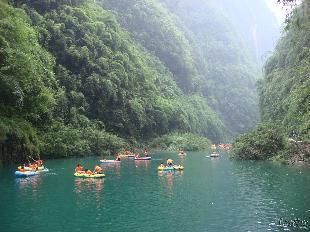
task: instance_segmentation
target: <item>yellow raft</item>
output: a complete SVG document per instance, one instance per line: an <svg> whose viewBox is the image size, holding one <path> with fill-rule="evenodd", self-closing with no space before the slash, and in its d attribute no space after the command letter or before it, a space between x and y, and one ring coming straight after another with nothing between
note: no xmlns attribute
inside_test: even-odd
<svg viewBox="0 0 310 232"><path fill-rule="evenodd" d="M184 167L180 165L174 165L172 166L167 166L163 167L159 166L158 169L160 171L169 171L180 170L184 170Z"/></svg>
<svg viewBox="0 0 310 232"><path fill-rule="evenodd" d="M74 173L74 176L84 178L101 178L105 177L105 174L101 173L103 174L93 174L79 173Z"/></svg>

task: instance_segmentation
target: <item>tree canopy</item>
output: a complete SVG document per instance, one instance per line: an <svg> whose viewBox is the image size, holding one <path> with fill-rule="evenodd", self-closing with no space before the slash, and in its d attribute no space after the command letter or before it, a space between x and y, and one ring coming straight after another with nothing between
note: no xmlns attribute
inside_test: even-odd
<svg viewBox="0 0 310 232"><path fill-rule="evenodd" d="M263 123L248 134L241 136L235 140L234 147L235 157L245 159L266 159L275 157L286 162L290 159L304 160L309 159L310 120L310 50L309 46L310 28L309 7L306 6L310 2L307 0L294 10L293 13L273 54L267 61L264 68L265 72L264 78L259 81L258 85L260 100L260 108L262 121Z"/></svg>
<svg viewBox="0 0 310 232"><path fill-rule="evenodd" d="M190 10L184 14L188 1L183 1L178 8L173 9L168 1L147 0L130 2L103 0L99 1L81 0L13 0L8 3L2 0L0 11L0 122L1 129L0 140L2 156L13 157L17 160L40 154L51 157L98 154L112 154L117 150L129 146L134 146L167 134L190 133L206 137L214 143L229 139L233 135L246 131L254 125L257 119L255 91L253 92L256 73L253 63L243 48L242 44L229 24L212 5L196 0L202 6L197 12ZM199 22L207 26L202 31ZM204 10L210 11L209 15L203 14Z"/></svg>

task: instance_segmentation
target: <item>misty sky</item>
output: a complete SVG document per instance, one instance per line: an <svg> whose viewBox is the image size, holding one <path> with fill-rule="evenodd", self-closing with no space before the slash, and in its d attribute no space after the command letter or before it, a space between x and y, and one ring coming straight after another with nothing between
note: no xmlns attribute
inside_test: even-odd
<svg viewBox="0 0 310 232"><path fill-rule="evenodd" d="M281 5L277 3L277 0L265 0L268 6L276 17L279 23L279 25L282 25L282 22L283 24L287 13L290 12L290 8L288 8L284 9ZM301 4L301 0L297 0L297 5Z"/></svg>
<svg viewBox="0 0 310 232"><path fill-rule="evenodd" d="M278 21L279 24L281 25L284 21L286 13L285 9L283 9L281 5L277 3L277 0L265 0L265 2L266 2L268 6L276 17Z"/></svg>

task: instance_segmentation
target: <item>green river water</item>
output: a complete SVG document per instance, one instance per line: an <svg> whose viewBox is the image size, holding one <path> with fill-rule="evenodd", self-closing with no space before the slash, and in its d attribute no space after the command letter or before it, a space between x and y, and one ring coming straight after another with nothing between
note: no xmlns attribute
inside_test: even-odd
<svg viewBox="0 0 310 232"><path fill-rule="evenodd" d="M107 177L103 179L82 179L73 176L73 169L77 163L82 163L85 168L92 168L99 161L99 157L77 158L54 160L46 160L45 165L51 170L38 176L24 178L14 178L15 167L0 167L0 231L7 232L37 232L67 232L83 231L87 232L116 231L144 232L167 231L171 232L190 231L196 232L204 231L208 232L235 231L309 231L310 209L310 169L303 167L291 167L264 162L234 161L229 160L226 155L213 159L206 157L207 153L189 153L182 159L175 154L169 153L157 153L152 155L153 161L136 161L129 159L124 159L120 164L102 165ZM169 156L177 163L182 163L186 169L182 172L172 172L161 173L156 170L161 160L165 161Z"/></svg>

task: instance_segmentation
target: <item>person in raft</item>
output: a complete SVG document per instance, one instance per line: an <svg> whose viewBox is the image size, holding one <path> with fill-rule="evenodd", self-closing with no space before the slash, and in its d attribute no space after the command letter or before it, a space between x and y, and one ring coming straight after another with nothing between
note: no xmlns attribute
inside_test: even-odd
<svg viewBox="0 0 310 232"><path fill-rule="evenodd" d="M18 169L18 171L22 172L26 172L25 171L24 167L26 166L19 166Z"/></svg>
<svg viewBox="0 0 310 232"><path fill-rule="evenodd" d="M93 173L91 170L87 169L85 169L85 173L89 175L92 175Z"/></svg>
<svg viewBox="0 0 310 232"><path fill-rule="evenodd" d="M161 168L164 168L165 166L162 162L160 165Z"/></svg>
<svg viewBox="0 0 310 232"><path fill-rule="evenodd" d="M95 165L93 173L96 174L102 174L103 172L103 170L100 166L96 165Z"/></svg>
<svg viewBox="0 0 310 232"><path fill-rule="evenodd" d="M32 163L34 164L29 165L29 169L30 167L33 172L34 172L38 170L38 167L36 163Z"/></svg>
<svg viewBox="0 0 310 232"><path fill-rule="evenodd" d="M121 161L120 156L121 155L117 155L116 159L114 160L118 161Z"/></svg>
<svg viewBox="0 0 310 232"><path fill-rule="evenodd" d="M145 149L144 152L145 157L148 157L149 155L148 151Z"/></svg>
<svg viewBox="0 0 310 232"><path fill-rule="evenodd" d="M42 167L43 165L43 159L42 161L39 157L39 160L36 160L32 158L32 160L36 163L38 167Z"/></svg>
<svg viewBox="0 0 310 232"><path fill-rule="evenodd" d="M173 160L169 158L167 160L167 166L169 166L169 167L173 165Z"/></svg>
<svg viewBox="0 0 310 232"><path fill-rule="evenodd" d="M78 173L84 173L83 166L81 164L77 164L76 169L75 167L75 172Z"/></svg>

